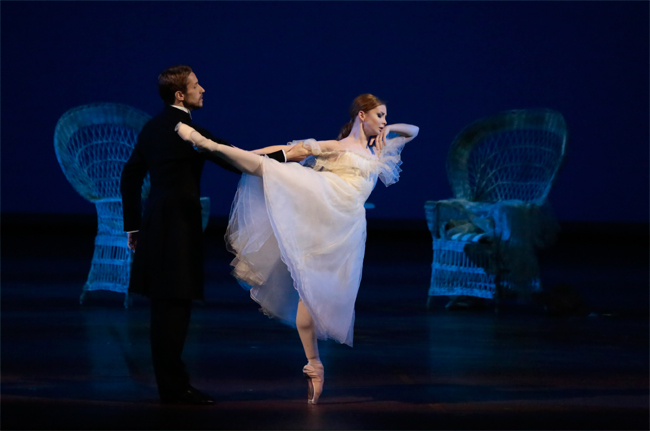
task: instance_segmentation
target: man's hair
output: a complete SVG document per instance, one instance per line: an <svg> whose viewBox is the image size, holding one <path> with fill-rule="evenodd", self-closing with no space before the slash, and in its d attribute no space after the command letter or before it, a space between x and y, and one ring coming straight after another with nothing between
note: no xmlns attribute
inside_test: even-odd
<svg viewBox="0 0 650 431"><path fill-rule="evenodd" d="M175 93L178 91L185 93L187 89L187 80L192 71L191 67L184 65L178 65L166 69L158 76L158 87L159 93L163 101L167 104L173 104L175 101Z"/></svg>

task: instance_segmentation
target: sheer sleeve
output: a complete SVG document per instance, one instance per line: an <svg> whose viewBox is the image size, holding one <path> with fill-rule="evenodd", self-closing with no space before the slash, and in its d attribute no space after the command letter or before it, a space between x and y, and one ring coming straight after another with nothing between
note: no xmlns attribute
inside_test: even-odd
<svg viewBox="0 0 650 431"><path fill-rule="evenodd" d="M297 145L301 142L303 143L304 147L310 150L313 155L320 155L321 151L321 149L318 143L315 139L311 139L295 140L287 143L288 146L293 146Z"/></svg>
<svg viewBox="0 0 650 431"><path fill-rule="evenodd" d="M400 136L388 140L379 157L379 178L387 187L395 183L399 180L399 174L402 170L400 167L402 163L401 157L401 153L406 143L406 139L402 136Z"/></svg>

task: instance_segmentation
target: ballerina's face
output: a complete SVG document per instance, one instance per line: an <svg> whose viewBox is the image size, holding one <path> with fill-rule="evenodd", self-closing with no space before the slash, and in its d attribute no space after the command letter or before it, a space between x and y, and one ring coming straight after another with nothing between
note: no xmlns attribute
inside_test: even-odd
<svg viewBox="0 0 650 431"><path fill-rule="evenodd" d="M182 102L184 107L190 110L200 109L203 105L203 93L205 92L204 88L199 85L196 75L192 71L187 79L187 86L186 90L183 94L184 98Z"/></svg>
<svg viewBox="0 0 650 431"><path fill-rule="evenodd" d="M387 110L385 105L380 105L365 113L363 121L363 125L366 136L375 136L379 135L387 123L386 118L387 114Z"/></svg>

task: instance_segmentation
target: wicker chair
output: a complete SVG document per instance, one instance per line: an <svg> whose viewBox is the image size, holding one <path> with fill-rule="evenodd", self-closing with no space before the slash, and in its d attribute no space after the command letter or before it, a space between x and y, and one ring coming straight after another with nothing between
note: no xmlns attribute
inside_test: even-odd
<svg viewBox="0 0 650 431"><path fill-rule="evenodd" d="M150 116L143 112L125 105L108 103L95 103L74 108L63 114L56 125L54 139L55 152L60 165L67 179L79 194L96 205L98 217L98 230L95 241L95 248L88 277L81 294L80 301L82 305L89 291L98 290L108 290L125 294L124 307L130 304L128 289L132 259L132 254L127 246L127 236L123 229L123 221L120 182L121 172L135 145L138 134ZM209 214L210 203L208 198L201 198L203 209L203 228L205 229ZM147 175L142 188L142 200L146 199L150 189L150 181Z"/></svg>
<svg viewBox="0 0 650 431"><path fill-rule="evenodd" d="M453 190L454 199L425 202L425 213L433 241L433 262L428 307L435 296L463 296L493 299L498 312L500 298L514 296L524 301L541 288L536 250L552 242L558 227L546 199L563 160L567 137L566 123L560 113L545 109L508 111L476 121L463 129L453 142L448 155L447 166L448 177Z"/></svg>

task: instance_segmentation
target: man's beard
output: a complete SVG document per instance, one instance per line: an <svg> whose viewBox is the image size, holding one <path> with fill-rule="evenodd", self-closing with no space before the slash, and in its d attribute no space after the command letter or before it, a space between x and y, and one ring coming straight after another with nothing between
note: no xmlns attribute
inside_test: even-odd
<svg viewBox="0 0 650 431"><path fill-rule="evenodd" d="M186 103L185 106L187 109L192 110L198 110L202 108L202 105L189 103Z"/></svg>

